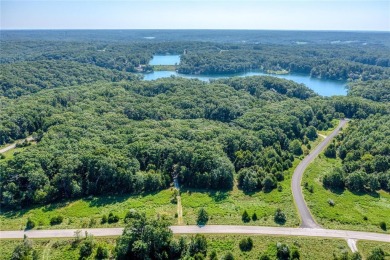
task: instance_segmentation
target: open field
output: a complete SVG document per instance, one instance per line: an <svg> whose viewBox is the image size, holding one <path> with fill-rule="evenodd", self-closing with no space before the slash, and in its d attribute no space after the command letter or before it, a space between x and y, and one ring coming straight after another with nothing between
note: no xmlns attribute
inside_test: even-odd
<svg viewBox="0 0 390 260"><path fill-rule="evenodd" d="M192 190L182 190L181 195L181 199L183 210L183 220L185 224L196 224L196 218L198 210L202 207L206 209L210 217L208 224L245 224L242 220L242 213L246 210L251 217L255 212L259 220L246 223L249 225L274 226L279 226L274 221L273 215L278 207L287 215L287 220L284 226L288 226L295 227L299 225L299 218L293 203L291 192L291 169L285 176L285 180L279 183L284 188L280 192L276 189L268 193L260 192L256 192L252 194L246 194L235 186L232 191L224 192L211 192L207 191L201 192L196 192ZM293 168L298 164L298 160L295 160Z"/></svg>
<svg viewBox="0 0 390 260"><path fill-rule="evenodd" d="M384 232L379 226L380 221L384 221L390 224L390 194L384 191L370 194L355 194L347 190L337 193L332 192L324 188L321 181L322 176L336 167L341 166L341 160L327 158L322 154L307 168L302 182L302 186L306 181L309 185L313 185L313 194L304 188L305 199L311 211L317 222L325 228L357 230L379 232ZM333 207L328 204L328 199L332 199L335 203ZM365 216L368 220L363 220Z"/></svg>
<svg viewBox="0 0 390 260"><path fill-rule="evenodd" d="M71 201L54 203L23 210L3 212L0 216L1 226L1 230L20 230L25 228L28 216L36 223L36 228L41 229L79 228L86 227L107 227L124 226L123 219L126 213L131 209L139 210L145 212L148 216L165 215L168 220L175 224L176 205L169 202L173 192L169 189L157 193L134 196L127 195L119 196L108 196L96 197L89 199L82 199ZM101 224L100 222L103 215L107 215L111 212L119 216L121 219L117 224ZM58 215L64 216L64 221L61 225L50 226L50 219Z"/></svg>
<svg viewBox="0 0 390 260"><path fill-rule="evenodd" d="M276 249L277 242L287 244L291 250L294 248L298 249L301 259L333 259L333 255L341 256L345 252L351 253L345 240L332 239L294 237L262 236L250 235L254 243L253 249L248 252L242 252L239 248L239 241L243 238L249 237L245 235L206 235L208 243L208 254L215 250L220 259L227 251L231 251L236 259L258 259L260 255L265 253L273 259L275 259ZM38 251L39 259L77 259L79 256L80 244L72 244L76 240L72 238L70 239L36 239L32 240L34 249ZM390 243L386 243L359 241L358 247L361 254L366 257L373 248L380 247L389 255L390 249ZM0 245L2 252L0 259L9 259L14 248L21 243L21 240L0 240ZM101 238L94 238L95 245L102 245L107 248L113 255L116 241L116 237L105 237ZM92 256L96 255L96 250L97 246L95 246ZM87 259L95 259L91 257Z"/></svg>

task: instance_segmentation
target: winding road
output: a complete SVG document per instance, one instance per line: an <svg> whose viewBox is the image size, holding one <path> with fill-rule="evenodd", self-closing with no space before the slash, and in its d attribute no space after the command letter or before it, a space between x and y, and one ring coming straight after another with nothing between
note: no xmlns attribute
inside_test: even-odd
<svg viewBox="0 0 390 260"><path fill-rule="evenodd" d="M17 143L18 142L16 142L12 144L1 149L0 148L0 153L4 153L15 148ZM29 142L35 140L31 137L28 137L24 140L27 140Z"/></svg>
<svg viewBox="0 0 390 260"><path fill-rule="evenodd" d="M356 240L367 240L385 242L390 242L390 235L380 233L340 230L323 229L314 220L306 204L302 193L301 182L304 171L307 167L319 154L339 132L341 127L344 127L347 121L343 119L332 133L328 136L307 156L300 163L295 170L292 179L292 191L295 203L297 207L300 216L301 222L300 228L276 227L249 226L231 225L208 225L200 227L195 225L177 226L170 226L171 230L176 234L193 234L197 233L218 234L248 234L269 235L292 236L320 237L346 239L352 251L356 251ZM58 238L73 237L75 233L76 229L59 229L56 230L0 231L0 239L13 239L22 238L26 235L31 238ZM122 234L123 228L98 228L94 229L81 229L81 234L85 234L85 231L97 237L102 236L118 236ZM3 149L13 149L8 147Z"/></svg>
<svg viewBox="0 0 390 260"><path fill-rule="evenodd" d="M348 120L342 119L336 129L328 136L308 155L301 161L295 170L292 179L292 192L294 200L300 216L301 222L301 228L321 228L315 221L312 216L306 204L303 196L301 182L304 172L307 167L320 153L339 132L340 128L344 127Z"/></svg>

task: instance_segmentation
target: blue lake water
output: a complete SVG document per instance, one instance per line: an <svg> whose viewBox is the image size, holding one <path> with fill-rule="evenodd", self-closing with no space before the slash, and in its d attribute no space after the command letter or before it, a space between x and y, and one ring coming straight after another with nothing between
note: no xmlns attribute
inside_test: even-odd
<svg viewBox="0 0 390 260"><path fill-rule="evenodd" d="M152 60L151 60L149 64L152 65L172 65L179 64L180 62L180 55L154 55Z"/></svg>
<svg viewBox="0 0 390 260"><path fill-rule="evenodd" d="M268 74L258 71L254 71L236 74L210 75L195 75L181 74L174 71L155 71L155 72L144 74L144 80L155 80L160 78L164 78L172 76L187 78L193 78L198 79L204 81L209 81L212 79L226 78L235 76L244 77L246 76L267 75L294 81L298 83L302 83L314 91L318 94L322 96L326 96L345 95L347 94L346 82L313 78L307 75L293 74L280 75ZM180 60L180 55L155 55L149 65L172 65L179 64Z"/></svg>

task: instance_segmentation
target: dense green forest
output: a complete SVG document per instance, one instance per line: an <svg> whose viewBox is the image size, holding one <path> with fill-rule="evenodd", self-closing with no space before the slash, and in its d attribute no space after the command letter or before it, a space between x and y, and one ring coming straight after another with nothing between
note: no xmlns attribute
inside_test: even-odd
<svg viewBox="0 0 390 260"><path fill-rule="evenodd" d="M105 69L97 66L70 61L36 61L32 62L22 62L7 64L1 64L0 69L1 73L0 78L0 94L9 98L15 98L20 96L37 92L42 89L80 85L86 83L90 83L98 81L117 82L123 80L130 80L138 76L133 74L116 70Z"/></svg>
<svg viewBox="0 0 390 260"><path fill-rule="evenodd" d="M360 80L364 81L369 80L388 79L390 75L389 63L390 59L389 55L378 50L370 49L359 47L355 50L332 46L268 46L254 45L252 49L232 46L226 46L228 49L223 49L211 51L193 51L181 57L181 62L179 68L179 72L189 74L225 74L236 73L259 69L266 71L287 71L293 73L298 73L307 74L313 77L326 79L339 80Z"/></svg>
<svg viewBox="0 0 390 260"><path fill-rule="evenodd" d="M347 188L354 192L372 192L381 189L390 191L390 119L389 115L384 116L376 115L370 115L367 119L352 121L344 133L337 138L337 142L330 145L325 152L325 155L329 157L338 157L343 160L342 167L336 169L331 173L325 176L323 182L324 186L335 190Z"/></svg>
<svg viewBox="0 0 390 260"><path fill-rule="evenodd" d="M63 40L57 31L50 37L39 31L36 38L32 32L23 35L31 40L19 40L17 32L7 32L1 41L2 51L0 58L0 146L32 135L38 144L26 147L10 158L0 159L1 205L7 207L23 207L62 199L114 193L140 193L157 191L168 187L176 176L183 187L222 190L231 190L235 183L246 192L269 191L276 188L295 159L309 152L309 142L317 138L317 130L326 130L333 125L331 120L346 117L353 119L351 126L328 151L330 156L339 156L343 161L343 167L337 171L342 187L350 188L349 176L360 176L372 186L363 185L365 190L389 189L388 133L390 58L388 46L381 41L364 45L360 40L355 44L331 44L322 42L315 44L292 44L285 40L283 45L252 42L216 41L212 42L180 41L175 38L164 41L126 41L126 34L117 38L95 41L82 37L75 40ZM207 82L172 77L153 81L143 81L137 71L153 69L147 65L155 53L182 54L178 70L186 74L232 73L254 70L288 71L328 79L356 81L350 86L348 97L321 98L304 85L272 77L255 77L220 79ZM311 33L312 42L319 41ZM324 184L332 188L332 184L324 180Z"/></svg>
<svg viewBox="0 0 390 260"><path fill-rule="evenodd" d="M349 96L358 96L362 97L376 101L383 102L390 102L390 80L383 80L379 81L357 82L350 85L348 93Z"/></svg>
<svg viewBox="0 0 390 260"><path fill-rule="evenodd" d="M344 116L362 118L375 113L388 113L388 106L359 98L340 97L329 99L318 98L310 89L294 82L270 77L248 77L220 80L210 83L179 78L168 78L150 82L137 80L115 83L97 83L81 86L46 90L6 102L0 117L0 143L4 143L33 134L39 143L0 163L2 191L1 200L3 205L12 207L48 202L58 199L112 193L136 193L154 191L167 187L172 181L172 176L178 176L179 182L186 187L218 189L231 189L237 172L240 187L246 190L271 190L277 187L277 181L283 180L284 171L291 167L294 157L302 154L308 141L316 137L316 129L327 129L332 119Z"/></svg>

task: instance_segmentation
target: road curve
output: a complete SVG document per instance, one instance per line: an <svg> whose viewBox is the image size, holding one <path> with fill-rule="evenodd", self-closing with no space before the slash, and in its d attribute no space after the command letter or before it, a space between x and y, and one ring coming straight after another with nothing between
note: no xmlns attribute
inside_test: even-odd
<svg viewBox="0 0 390 260"><path fill-rule="evenodd" d="M174 234L194 234L198 233L209 234L241 234L264 235L293 236L319 237L358 240L367 240L385 242L390 242L390 235L379 233L353 231L341 230L320 229L304 228L265 227L257 226L246 226L224 225L208 225L201 227L194 225L188 225L184 226L172 226L170 227ZM60 230L41 230L19 231L0 231L0 239L21 239L26 235L30 238L59 238L74 237L75 232L78 229L64 229ZM98 228L94 229L81 229L81 235L85 235L85 231L97 237L106 236L118 236L122 234L123 228Z"/></svg>
<svg viewBox="0 0 390 260"><path fill-rule="evenodd" d="M321 226L316 223L311 214L305 202L302 191L301 182L303 174L308 165L316 158L319 154L328 144L339 132L341 127L344 127L347 122L345 119L341 119L339 124L335 130L329 135L317 146L316 146L314 150L302 160L296 168L293 174L292 181L292 192L295 204L298 210L300 216L301 222L300 228L321 228Z"/></svg>
<svg viewBox="0 0 390 260"><path fill-rule="evenodd" d="M16 146L16 144L17 142L14 143L2 149L0 149L0 153L4 153L10 150L15 148ZM34 139L31 137L27 137L27 139L26 137L27 141L31 141Z"/></svg>

